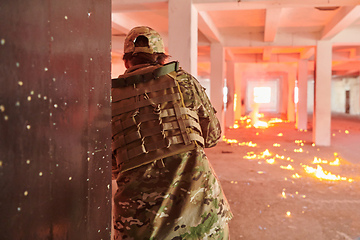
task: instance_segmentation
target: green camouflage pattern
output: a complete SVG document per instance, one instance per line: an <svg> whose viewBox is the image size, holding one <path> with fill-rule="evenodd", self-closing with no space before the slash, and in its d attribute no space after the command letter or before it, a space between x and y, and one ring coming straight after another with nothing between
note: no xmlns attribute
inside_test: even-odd
<svg viewBox="0 0 360 240"><path fill-rule="evenodd" d="M203 148L197 147L196 149L160 160L120 174L115 160L113 160L113 176L117 181L118 189L114 197L114 239L139 240L189 240L202 239L215 240L228 240L228 222L232 217L229 205L212 167L205 154ZM206 147L212 147L216 145L221 135L220 125L213 108L203 88L197 80L183 70L179 70L176 77L183 95L185 105L189 108L198 112ZM128 69L127 73L145 70L143 66Z"/></svg>
<svg viewBox="0 0 360 240"><path fill-rule="evenodd" d="M140 26L132 29L128 34L125 39L124 44L124 53L140 52L151 53L149 54L156 53L165 53L164 48L164 46L162 38L156 31L149 27L144 26ZM135 48L134 42L138 36L144 36L148 38L150 48L144 47L139 47Z"/></svg>

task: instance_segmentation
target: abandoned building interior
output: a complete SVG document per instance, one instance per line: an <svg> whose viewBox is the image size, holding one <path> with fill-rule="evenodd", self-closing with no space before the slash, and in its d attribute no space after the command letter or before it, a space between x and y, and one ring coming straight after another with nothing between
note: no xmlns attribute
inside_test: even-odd
<svg viewBox="0 0 360 240"><path fill-rule="evenodd" d="M206 90L221 123L223 138L218 147L209 149L207 154L219 177L235 216L230 226L232 239L348 239L360 236L358 145L360 141L360 0L105 0L25 1L15 0L0 2L0 82L0 207L0 240L44 239L111 239L113 194L117 188L111 178L111 80L124 73L123 48L125 36L135 26L148 26L158 31L164 40L166 54L170 55L169 61L179 61L181 67L194 76ZM305 164L314 159L314 169L319 162L317 153L335 157L349 151L347 162L331 172L338 172L338 183L325 178L305 177ZM275 116L285 122L283 126L260 130L252 126L240 126L255 113L264 116ZM288 155L288 170L271 170L281 158ZM274 152L272 159L257 158L254 162L246 152L257 145L251 156ZM284 171L292 170L296 162L299 169L298 174L286 175ZM296 142L296 149L291 148L295 137L305 137L307 142ZM277 139L284 135L284 140L268 145L268 139ZM286 208L300 206L298 212ZM264 213L268 213L265 223L261 223ZM354 129L348 135L348 125ZM325 211L336 207L337 211ZM342 121L349 116L350 122ZM349 178L339 177L344 173Z"/></svg>

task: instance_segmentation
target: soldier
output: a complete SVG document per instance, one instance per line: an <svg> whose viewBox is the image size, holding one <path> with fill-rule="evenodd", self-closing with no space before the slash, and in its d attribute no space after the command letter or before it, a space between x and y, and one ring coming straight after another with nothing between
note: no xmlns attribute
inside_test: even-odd
<svg viewBox="0 0 360 240"><path fill-rule="evenodd" d="M165 63L168 56L164 53L164 48L161 36L149 27L142 26L133 28L126 37L124 45L124 60L127 71L112 81L112 143L113 159L112 163L113 177L117 181L118 189L114 197L114 219L115 239L154 240L229 239L228 223L232 216L229 206L216 176L202 148L215 146L221 135L220 125L213 108L203 88L193 76L178 67L178 62Z"/></svg>

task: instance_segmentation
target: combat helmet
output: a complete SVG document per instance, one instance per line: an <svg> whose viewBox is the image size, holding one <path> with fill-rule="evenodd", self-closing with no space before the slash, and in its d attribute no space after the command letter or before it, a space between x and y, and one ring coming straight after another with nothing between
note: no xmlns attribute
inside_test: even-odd
<svg viewBox="0 0 360 240"><path fill-rule="evenodd" d="M132 28L126 37L124 43L124 53L138 53L140 52L153 54L154 53L164 53L164 46L163 41L159 33L152 29L152 28L145 26L138 26L140 27L136 27ZM145 36L148 40L148 47L135 47L135 43L136 39L140 36Z"/></svg>

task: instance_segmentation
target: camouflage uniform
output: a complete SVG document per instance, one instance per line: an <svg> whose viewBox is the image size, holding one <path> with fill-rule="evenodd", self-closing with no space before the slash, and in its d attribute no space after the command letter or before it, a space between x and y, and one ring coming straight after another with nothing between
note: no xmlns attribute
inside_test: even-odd
<svg viewBox="0 0 360 240"><path fill-rule="evenodd" d="M167 148L170 152L161 159L140 165L135 164L134 168L125 168L129 162L123 154L127 149L131 149L136 142L132 142L128 145L112 146L114 152L113 161L113 178L117 180L118 189L114 197L114 217L115 239L154 240L207 239L228 239L228 222L232 217L228 204L213 170L201 146L208 147L215 146L221 135L219 123L212 106L201 85L191 75L180 69L169 73L172 79L176 78L177 90L181 93L182 107L199 116L198 122L190 128L199 128L202 135L200 144L195 143L185 150L173 152L169 144ZM164 48L161 36L154 30L145 26L140 26L132 29L124 40L124 54L148 53L146 54L164 53ZM147 73L154 76L157 67L162 65L143 64L130 67L122 77L137 76ZM120 116L115 114L118 102L113 97L113 125L119 121L114 119L120 117L122 121L128 119L130 112ZM142 47L135 44L139 36L147 37L148 46ZM127 90L114 89L113 96L122 97L128 94ZM117 143L118 134L113 130L113 143ZM152 153L140 155L141 162ZM153 86L158 84L162 77L152 81ZM146 123L140 122L139 128L146 127ZM133 84L139 92L138 84ZM132 130L127 131L121 134L127 134ZM146 137L142 141L146 144ZM172 133L176 134L177 129Z"/></svg>
<svg viewBox="0 0 360 240"><path fill-rule="evenodd" d="M121 173L114 158L113 161L113 176L117 181L118 189L114 197L114 217L115 239L153 240L208 239L228 239L228 221L233 217L230 209L217 178L206 156L202 147L198 146L193 150L168 157L163 159L164 166L158 165L158 161ZM186 72L180 69L177 73L176 77L183 95L185 105L198 113L203 136L205 140L205 147L214 147L219 140L221 133L220 126L214 110L204 90L197 80ZM145 64L135 66L128 69L125 74L143 71L150 65Z"/></svg>

